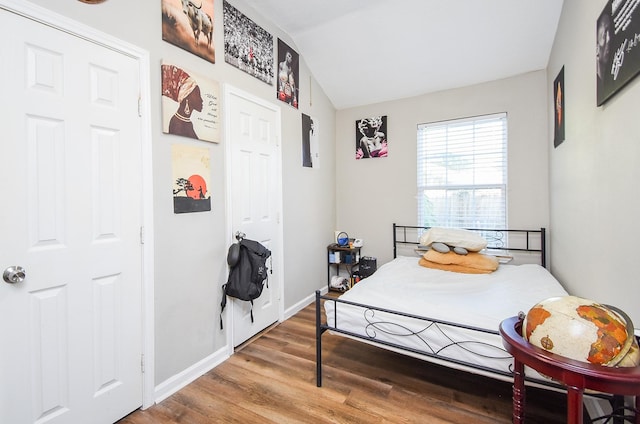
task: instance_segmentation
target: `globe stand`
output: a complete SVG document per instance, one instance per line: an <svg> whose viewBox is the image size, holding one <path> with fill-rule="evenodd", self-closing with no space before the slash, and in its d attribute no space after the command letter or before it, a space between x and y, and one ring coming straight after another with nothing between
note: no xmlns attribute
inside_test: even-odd
<svg viewBox="0 0 640 424"><path fill-rule="evenodd" d="M514 357L513 412L513 424L523 424L525 420L526 395L525 390L525 366L528 366L542 374L562 384L567 390L567 424L583 424L583 390L588 389L610 394L635 396L635 413L631 423L640 424L640 371L640 367L623 367L617 368L591 364L563 357L549 352L531 344L522 337L522 319L516 316L502 321L499 328L505 349Z"/></svg>

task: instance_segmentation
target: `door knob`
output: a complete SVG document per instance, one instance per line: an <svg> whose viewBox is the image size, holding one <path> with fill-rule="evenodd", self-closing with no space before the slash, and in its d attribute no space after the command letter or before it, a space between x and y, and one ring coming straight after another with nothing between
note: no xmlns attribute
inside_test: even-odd
<svg viewBox="0 0 640 424"><path fill-rule="evenodd" d="M3 274L3 278L6 283L13 284L22 282L26 276L26 272L24 268L20 266L10 266L4 270Z"/></svg>

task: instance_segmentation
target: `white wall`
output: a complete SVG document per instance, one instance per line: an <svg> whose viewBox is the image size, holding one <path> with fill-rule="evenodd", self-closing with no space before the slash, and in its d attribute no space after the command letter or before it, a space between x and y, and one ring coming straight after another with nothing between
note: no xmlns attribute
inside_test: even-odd
<svg viewBox="0 0 640 424"><path fill-rule="evenodd" d="M35 4L49 9L150 51L152 95L150 100L152 115L155 240L155 320L156 360L155 378L157 386L226 346L225 333L219 329L221 286L226 281L225 186L224 145L204 142L162 133L160 64L164 60L223 83L229 83L282 107L283 194L285 309L293 307L326 283L325 251L326 235L332 232L335 215L334 195L335 177L334 156L335 110L319 86L315 83L300 51L300 105L298 110L276 100L275 87L268 85L224 62L222 0L215 0L214 39L217 63L213 64L161 40L161 0L110 1L97 5L89 5L76 1L33 0ZM212 211L188 214L173 214L170 152L172 144L190 145L208 148L211 156L211 175ZM319 121L321 169L302 168L301 127L301 112L310 115ZM294 43L278 28L260 17L241 0L230 3L274 35L274 54L277 54L277 39L281 38L295 49Z"/></svg>
<svg viewBox="0 0 640 424"><path fill-rule="evenodd" d="M338 111L336 124L337 206L337 227L351 236L364 239L363 255L378 257L378 266L392 258L392 224L417 225L416 185L416 141L418 124L502 112L506 112L508 117L508 223L511 228L523 229L549 227L548 178L547 77L543 70L498 81L378 104ZM374 115L387 115L389 154L387 158L355 160L355 120Z"/></svg>
<svg viewBox="0 0 640 424"><path fill-rule="evenodd" d="M564 65L566 133L565 141L557 148L553 148L553 128L549 128L550 169L551 243L552 271L570 293L621 308L631 316L636 328L640 328L640 286L638 274L638 240L640 229L636 221L640 214L640 196L638 190L640 175L640 78L635 79L601 107L596 107L596 80L595 67L596 21L605 6L606 1L565 0L561 18L547 72L547 79L552 82ZM553 87L547 86L548 104L552 103ZM551 122L553 112L551 108L548 118Z"/></svg>

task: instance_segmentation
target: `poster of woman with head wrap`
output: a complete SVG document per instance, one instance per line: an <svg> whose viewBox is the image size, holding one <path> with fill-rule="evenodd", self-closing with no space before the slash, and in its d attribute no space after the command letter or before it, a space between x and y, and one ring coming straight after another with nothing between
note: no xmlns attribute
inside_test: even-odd
<svg viewBox="0 0 640 424"><path fill-rule="evenodd" d="M220 133L219 84L215 81L173 65L162 63L162 98L163 132L205 141L220 142Z"/></svg>

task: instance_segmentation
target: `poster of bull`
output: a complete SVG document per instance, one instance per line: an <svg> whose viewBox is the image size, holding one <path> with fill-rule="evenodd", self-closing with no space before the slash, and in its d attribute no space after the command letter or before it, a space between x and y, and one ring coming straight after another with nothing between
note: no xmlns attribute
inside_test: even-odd
<svg viewBox="0 0 640 424"><path fill-rule="evenodd" d="M225 61L235 67L272 86L274 79L274 71L273 36L225 0L223 4L224 39L224 53Z"/></svg>
<svg viewBox="0 0 640 424"><path fill-rule="evenodd" d="M192 53L210 62L215 64L215 44L213 39L214 35L214 0L162 0L162 39Z"/></svg>

